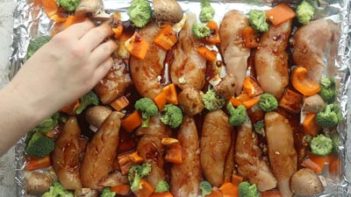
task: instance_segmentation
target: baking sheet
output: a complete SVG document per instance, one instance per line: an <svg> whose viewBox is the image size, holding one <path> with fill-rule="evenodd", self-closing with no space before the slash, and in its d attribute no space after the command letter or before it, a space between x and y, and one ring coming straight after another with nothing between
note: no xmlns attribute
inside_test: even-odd
<svg viewBox="0 0 351 197"><path fill-rule="evenodd" d="M351 117L347 110L350 108L351 88L350 74L351 52L350 48L351 44L351 32L350 27L351 23L350 6L350 0L320 0L317 11L316 18L328 18L339 24L340 28L340 38L337 56L335 60L335 66L337 70L336 77L340 84L338 100L340 103L345 121L337 127L342 140L342 143L339 149L342 160L342 173L339 180L333 180L327 177L325 178L328 185L325 191L321 196L351 196L351 188L350 184L351 178L351 139L350 135L351 129ZM14 13L14 31L12 48L13 52L10 58L10 69L9 78L12 78L22 65L25 59L27 49L30 39L42 35L48 35L53 24L43 11L38 7L33 5L32 0L17 0L17 7ZM236 9L246 13L252 9L267 10L276 2L260 0L216 0L211 2L216 11L215 19L219 22L227 11L232 9ZM23 137L18 143L16 147L16 174L17 196L26 196L23 172L24 168L24 159L23 155L25 146ZM104 0L105 8L107 12L118 10L122 12L122 20L128 20L126 10L130 4L130 0ZM199 1L185 1L177 0L185 11L192 11L199 15L200 9L200 5ZM296 6L297 1L284 1Z"/></svg>

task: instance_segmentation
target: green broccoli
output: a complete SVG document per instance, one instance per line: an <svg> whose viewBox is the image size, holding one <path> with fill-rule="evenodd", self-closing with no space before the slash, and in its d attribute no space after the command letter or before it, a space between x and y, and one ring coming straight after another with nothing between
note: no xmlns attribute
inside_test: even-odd
<svg viewBox="0 0 351 197"><path fill-rule="evenodd" d="M261 32L267 32L269 29L269 25L266 21L266 13L263 11L255 10L251 10L249 13L249 21L251 25L256 31Z"/></svg>
<svg viewBox="0 0 351 197"><path fill-rule="evenodd" d="M116 195L116 193L111 191L109 188L104 188L102 191L101 196L99 197L115 197Z"/></svg>
<svg viewBox="0 0 351 197"><path fill-rule="evenodd" d="M48 155L54 150L55 144L53 140L45 136L39 132L35 132L31 137L28 142L25 149L26 153L31 156L39 157L43 157Z"/></svg>
<svg viewBox="0 0 351 197"><path fill-rule="evenodd" d="M321 84L320 96L322 97L325 102L329 103L333 103L335 101L336 97L336 86L335 81L336 80L325 77L322 77L320 84Z"/></svg>
<svg viewBox="0 0 351 197"><path fill-rule="evenodd" d="M76 110L75 112L79 115L80 114L90 105L98 105L99 103L99 99L97 95L92 91L89 92L81 98L80 97L80 102L79 106Z"/></svg>
<svg viewBox="0 0 351 197"><path fill-rule="evenodd" d="M201 197L204 197L208 195L212 192L212 185L207 181L201 181L200 183Z"/></svg>
<svg viewBox="0 0 351 197"><path fill-rule="evenodd" d="M265 93L261 95L260 98L259 102L259 106L262 110L266 112L270 112L274 110L278 107L278 102L276 98L275 99L274 95L267 93Z"/></svg>
<svg viewBox="0 0 351 197"><path fill-rule="evenodd" d="M143 121L141 126L145 128L149 126L149 119L154 116L158 114L158 108L154 102L149 98L142 98L137 101L136 101L135 105L135 109L141 112L142 114L142 119Z"/></svg>
<svg viewBox="0 0 351 197"><path fill-rule="evenodd" d="M128 179L130 183L131 187L131 190L134 192L140 189L140 182L142 178L149 175L152 169L151 170L151 166L149 163L145 163L141 165L135 165L130 168L128 172Z"/></svg>
<svg viewBox="0 0 351 197"><path fill-rule="evenodd" d="M209 89L206 93L202 95L202 100L206 109L210 111L212 111L220 109L225 105L225 99L217 95L215 91L213 89Z"/></svg>
<svg viewBox="0 0 351 197"><path fill-rule="evenodd" d="M324 110L318 113L316 119L318 125L323 128L329 128L337 126L338 123L342 121L342 116L339 107L335 104L328 104L324 109Z"/></svg>
<svg viewBox="0 0 351 197"><path fill-rule="evenodd" d="M245 181L246 182L241 182L239 185L239 197L258 197L259 195L256 185L254 184L251 185L250 183Z"/></svg>
<svg viewBox="0 0 351 197"><path fill-rule="evenodd" d="M332 139L322 134L320 134L312 139L310 143L310 147L313 154L323 156L330 154L333 150L333 143Z"/></svg>
<svg viewBox="0 0 351 197"><path fill-rule="evenodd" d="M136 27L141 28L145 26L150 20L152 16L152 10L150 5L148 1L146 0L133 0L131 3L129 8L128 9L128 15L130 19L130 20Z"/></svg>
<svg viewBox="0 0 351 197"><path fill-rule="evenodd" d="M247 119L248 118L246 110L246 108L242 105L239 106L235 109L233 105L229 102L227 105L227 110L230 115L229 120L229 124L233 126L239 126L243 124Z"/></svg>
<svg viewBox="0 0 351 197"><path fill-rule="evenodd" d="M192 31L195 38L200 39L207 37L211 35L211 31L209 27L205 24L201 23L195 23L192 28Z"/></svg>
<svg viewBox="0 0 351 197"><path fill-rule="evenodd" d="M31 131L38 132L46 133L54 129L58 124L60 117L59 113L55 113L54 115L49 118L48 118L44 120Z"/></svg>
<svg viewBox="0 0 351 197"><path fill-rule="evenodd" d="M172 128L176 128L180 126L183 120L183 116L182 111L179 107L176 106L171 104L167 104L164 108L162 112L162 114L161 119L160 119L162 123L171 127Z"/></svg>
<svg viewBox="0 0 351 197"><path fill-rule="evenodd" d="M169 183L168 185L167 181L163 180L161 182L160 180L156 186L155 191L155 192L160 193L164 192L168 192L169 190Z"/></svg>
<svg viewBox="0 0 351 197"><path fill-rule="evenodd" d="M261 135L264 136L265 136L265 133L264 126L265 128L264 121L262 120L258 121L254 124L254 129L256 133Z"/></svg>
<svg viewBox="0 0 351 197"><path fill-rule="evenodd" d="M201 22L206 23L212 20L215 14L215 10L214 9L211 5L209 1L210 0L201 0L201 5L200 20Z"/></svg>
<svg viewBox="0 0 351 197"><path fill-rule="evenodd" d="M333 145L333 152L337 153L339 149L339 147L341 144L341 140L339 134L335 133L333 133L328 136L332 139Z"/></svg>
<svg viewBox="0 0 351 197"><path fill-rule="evenodd" d="M42 37L38 37L30 41L29 45L28 46L26 57L26 59L28 59L40 48L48 42L50 41L51 37L49 36L40 36Z"/></svg>
<svg viewBox="0 0 351 197"><path fill-rule="evenodd" d="M301 4L299 4L296 11L298 20L301 24L305 25L309 23L312 19L314 15L315 11L315 9L309 2L304 0L304 1L301 2Z"/></svg>
<svg viewBox="0 0 351 197"><path fill-rule="evenodd" d="M74 195L70 192L64 189L64 187L58 182L54 182L52 186L51 186L49 191L43 194L42 197L73 197Z"/></svg>
<svg viewBox="0 0 351 197"><path fill-rule="evenodd" d="M57 4L66 11L69 12L74 12L80 3L80 0L57 0Z"/></svg>

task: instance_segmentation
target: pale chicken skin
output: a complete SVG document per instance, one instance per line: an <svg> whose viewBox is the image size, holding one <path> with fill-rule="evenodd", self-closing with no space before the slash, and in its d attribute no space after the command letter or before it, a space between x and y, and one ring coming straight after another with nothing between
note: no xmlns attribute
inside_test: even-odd
<svg viewBox="0 0 351 197"><path fill-rule="evenodd" d="M242 31L244 28L249 26L248 18L243 14L236 10L232 10L227 13L224 17L220 26L220 30L219 30L221 42L220 46L226 68L228 74L235 78L235 84L234 93L238 96L241 92L243 83L246 73L248 63L247 62L250 55L250 49L244 47L243 44Z"/></svg>
<svg viewBox="0 0 351 197"><path fill-rule="evenodd" d="M297 171L297 154L294 145L293 131L287 119L283 116L278 113L274 112L270 112L265 115L265 120L266 134L268 149L268 153L273 172L278 181L278 186L282 197L289 197L293 196L289 185L291 176Z"/></svg>
<svg viewBox="0 0 351 197"><path fill-rule="evenodd" d="M183 162L180 164L174 164L171 169L171 188L172 194L176 197L185 197L183 196L192 197L197 197L199 193L199 185L201 176L200 157L200 153L199 140L197 130L195 123L193 119L188 117L185 117L178 133L178 139L180 144L182 148L182 154Z"/></svg>
<svg viewBox="0 0 351 197"><path fill-rule="evenodd" d="M79 127L77 119L71 116L65 124L64 128L62 132L59 136L57 140L55 145L55 149L52 156L53 167L61 184L67 189L71 189L73 190L82 188L80 177L80 155L83 151L80 145L80 137L81 131Z"/></svg>
<svg viewBox="0 0 351 197"><path fill-rule="evenodd" d="M230 150L231 142L231 127L228 122L228 117L222 110L218 110L207 114L204 120L202 131L201 142L201 154L200 154L202 170L207 180L213 185L218 187L222 185L224 181L224 174L226 159Z"/></svg>
<svg viewBox="0 0 351 197"><path fill-rule="evenodd" d="M231 141L232 141L226 160L224 170L224 182L231 182L233 174L235 173L234 169L235 165L235 136L233 131L232 134Z"/></svg>
<svg viewBox="0 0 351 197"><path fill-rule="evenodd" d="M272 189L277 186L277 180L273 175L266 162L262 158L261 150L258 146L257 136L252 130L252 125L249 120L239 127L236 141L235 160L237 165L238 173L245 178L249 179L251 183L253 183L257 185L259 191L264 191Z"/></svg>
<svg viewBox="0 0 351 197"><path fill-rule="evenodd" d="M270 93L279 98L281 96L289 82L288 67L288 55L286 51L292 26L292 21L288 21L278 26L271 26L268 32L264 33L259 44L255 57L255 67L257 75L257 79L262 88L265 92Z"/></svg>

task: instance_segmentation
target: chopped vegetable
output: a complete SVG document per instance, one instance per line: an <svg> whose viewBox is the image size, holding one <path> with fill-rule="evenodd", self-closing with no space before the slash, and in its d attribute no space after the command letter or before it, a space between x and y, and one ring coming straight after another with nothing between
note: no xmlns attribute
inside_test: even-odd
<svg viewBox="0 0 351 197"><path fill-rule="evenodd" d="M92 91L89 92L81 98L80 99L80 104L76 111L76 114L81 114L88 106L93 105L98 105L99 103L99 99L97 95Z"/></svg>
<svg viewBox="0 0 351 197"><path fill-rule="evenodd" d="M243 182L239 184L239 197L258 197L259 195L259 193L258 193L256 185L254 184L251 185L249 182Z"/></svg>
<svg viewBox="0 0 351 197"><path fill-rule="evenodd" d="M326 106L323 111L322 111L317 114L317 119L316 117L317 123L318 125L323 128L329 128L337 126L338 123L342 120L342 116L339 107L335 104L330 104Z"/></svg>
<svg viewBox="0 0 351 197"><path fill-rule="evenodd" d="M257 42L258 38L256 32L252 27L248 26L247 26L242 30L242 34L244 45L247 48L257 48L258 46L258 40Z"/></svg>
<svg viewBox="0 0 351 197"><path fill-rule="evenodd" d="M205 197L223 197L223 195L220 190L212 190L212 192L208 195ZM238 197L236 196L238 195L234 196L234 197Z"/></svg>
<svg viewBox="0 0 351 197"><path fill-rule="evenodd" d="M267 32L269 29L269 25L266 21L266 13L263 11L255 10L251 10L249 13L249 21L251 25L256 31L261 32Z"/></svg>
<svg viewBox="0 0 351 197"><path fill-rule="evenodd" d="M207 37L211 35L211 31L209 27L206 25L201 23L197 23L193 25L192 30L193 34L195 38L200 39Z"/></svg>
<svg viewBox="0 0 351 197"><path fill-rule="evenodd" d="M178 107L172 104L167 104L164 108L162 112L162 115L160 119L162 123L171 127L172 128L176 128L180 126L183 120L183 117L182 110Z"/></svg>
<svg viewBox="0 0 351 197"><path fill-rule="evenodd" d="M136 32L135 31L134 35L125 42L125 46L129 53L133 56L139 59L143 60L145 57L150 46L148 42L147 42Z"/></svg>
<svg viewBox="0 0 351 197"><path fill-rule="evenodd" d="M310 159L306 159L302 162L301 166L308 168L314 171L315 173L320 174L321 174L325 165L325 163L324 162L320 163L314 161Z"/></svg>
<svg viewBox="0 0 351 197"><path fill-rule="evenodd" d="M329 103L333 103L335 101L337 92L336 91L336 87L335 80L330 78L324 77L323 76L320 83L321 85L320 96L322 97L325 102Z"/></svg>
<svg viewBox="0 0 351 197"><path fill-rule="evenodd" d="M266 13L267 16L270 21L271 21L273 25L279 25L290 20L294 18L296 14L295 13L289 6L283 3L281 3L274 7Z"/></svg>
<svg viewBox="0 0 351 197"><path fill-rule="evenodd" d="M177 105L178 103L178 98L175 84L172 83L170 84L165 87L164 87L162 91L165 93L166 97L166 101L171 104Z"/></svg>
<svg viewBox="0 0 351 197"><path fill-rule="evenodd" d="M42 196L43 197L73 197L74 195L70 192L64 189L64 187L58 182L54 182L52 186L51 186L49 191L44 193Z"/></svg>
<svg viewBox="0 0 351 197"><path fill-rule="evenodd" d="M183 159L182 152L182 148L180 144L179 143L175 143L177 144L170 145L167 150L165 158L166 161L176 164L178 164L182 163Z"/></svg>
<svg viewBox="0 0 351 197"><path fill-rule="evenodd" d="M111 191L115 193L116 195L120 195L124 196L129 194L130 190L130 189L129 185L125 184L121 184L123 185L119 185L111 187Z"/></svg>
<svg viewBox="0 0 351 197"><path fill-rule="evenodd" d="M28 46L26 57L26 59L29 59L37 50L50 41L51 37L49 36L41 36L36 38L32 40L31 40Z"/></svg>
<svg viewBox="0 0 351 197"><path fill-rule="evenodd" d="M250 98L246 93L242 93L244 94L241 94L237 97L236 98L232 97L230 100L230 102L231 102L233 106L237 107L241 105L243 105L248 109L249 109L254 106L259 102L259 98L258 96L253 98Z"/></svg>
<svg viewBox="0 0 351 197"><path fill-rule="evenodd" d="M109 188L104 188L102 191L101 196L99 197L115 197L116 195L116 193L111 191Z"/></svg>
<svg viewBox="0 0 351 197"><path fill-rule="evenodd" d="M210 111L214 111L222 108L225 104L225 99L218 95L216 93L213 89L209 89L205 94L202 94L202 100L206 109Z"/></svg>
<svg viewBox="0 0 351 197"><path fill-rule="evenodd" d="M341 162L339 157L337 156L332 156L331 160L330 158L329 169L329 173L334 176L339 176L340 174L341 166Z"/></svg>
<svg viewBox="0 0 351 197"><path fill-rule="evenodd" d="M158 35L155 37L154 42L157 45L165 50L169 50L176 44L177 40L177 36L175 32L173 30L172 26L168 24L165 24L161 29Z"/></svg>
<svg viewBox="0 0 351 197"><path fill-rule="evenodd" d="M123 32L124 28L122 23L118 23L117 25L112 28L112 30L114 34L114 38L118 40L119 39L122 37Z"/></svg>
<svg viewBox="0 0 351 197"><path fill-rule="evenodd" d="M131 186L131 190L134 192L142 188L141 182L142 178L149 175L151 171L151 166L149 163L145 163L141 165L135 165L130 168L128 174L128 179L130 183Z"/></svg>
<svg viewBox="0 0 351 197"><path fill-rule="evenodd" d="M56 0L40 0L41 2L41 4L45 12L49 18L53 18L52 17L57 15L58 10L58 6Z"/></svg>
<svg viewBox="0 0 351 197"><path fill-rule="evenodd" d="M169 183L168 185L167 181L163 180L161 181L159 181L156 186L155 191L156 192L158 193L167 192L169 191Z"/></svg>
<svg viewBox="0 0 351 197"><path fill-rule="evenodd" d="M54 129L58 124L60 117L59 113L55 113L55 114L51 116L51 117L44 120L31 131L37 132L46 133Z"/></svg>
<svg viewBox="0 0 351 197"><path fill-rule="evenodd" d="M213 19L214 15L215 15L215 11L213 7L211 5L209 0L201 0L201 6L200 17L200 21L204 23L208 22Z"/></svg>
<svg viewBox="0 0 351 197"><path fill-rule="evenodd" d="M39 132L35 132L31 137L25 149L27 154L31 156L39 157L43 157L48 155L54 150L55 144L53 140L45 136Z"/></svg>
<svg viewBox="0 0 351 197"><path fill-rule="evenodd" d="M132 131L138 127L142 124L142 120L141 117L137 111L134 112L125 118L121 121L121 125L127 132L131 132Z"/></svg>
<svg viewBox="0 0 351 197"><path fill-rule="evenodd" d="M80 104L80 102L78 98L76 101L68 105L67 105L60 109L60 112L67 113L65 114L71 115L75 115L75 113L78 108Z"/></svg>
<svg viewBox="0 0 351 197"><path fill-rule="evenodd" d="M238 196L238 189L237 185L235 185L229 182L224 183L220 188L219 188L223 195L223 197L234 197Z"/></svg>
<svg viewBox="0 0 351 197"><path fill-rule="evenodd" d="M178 139L172 138L162 138L161 143L162 145L169 146L174 144L179 143Z"/></svg>
<svg viewBox="0 0 351 197"><path fill-rule="evenodd" d="M110 104L116 111L120 111L127 107L129 104L129 99L128 101L127 97L123 96L121 97L120 97L111 103Z"/></svg>
<svg viewBox="0 0 351 197"><path fill-rule="evenodd" d="M128 15L130 19L130 20L136 27L141 28L145 26L150 20L152 16L152 12L151 7L148 1L146 0L132 0L132 1L129 8L128 9Z"/></svg>
<svg viewBox="0 0 351 197"><path fill-rule="evenodd" d="M197 52L204 58L208 61L210 62L214 62L215 61L217 56L217 52L209 49L207 47L203 46L197 48Z"/></svg>
<svg viewBox="0 0 351 197"><path fill-rule="evenodd" d="M51 166L51 163L50 156L46 156L42 158L37 158L33 159L33 158L27 161L25 167L26 170L31 171L39 169L47 168Z"/></svg>
<svg viewBox="0 0 351 197"><path fill-rule="evenodd" d="M135 105L135 109L142 113L142 118L143 122L142 123L142 127L145 128L149 126L149 122L150 118L158 114L158 108L154 102L149 98L142 98L137 101L136 101Z"/></svg>
<svg viewBox="0 0 351 197"><path fill-rule="evenodd" d="M288 89L284 92L284 93L279 102L279 106L285 109L290 112L295 113L299 113L301 110L302 105L303 101L303 96L300 94L292 90Z"/></svg>
<svg viewBox="0 0 351 197"><path fill-rule="evenodd" d="M243 124L247 119L248 118L247 114L246 109L243 105L241 105L236 108L234 108L232 104L229 102L227 105L227 110L230 115L229 120L229 124L233 126L239 126Z"/></svg>
<svg viewBox="0 0 351 197"><path fill-rule="evenodd" d="M243 181L243 177L239 176L234 174L232 177L232 183L237 186Z"/></svg>
<svg viewBox="0 0 351 197"><path fill-rule="evenodd" d="M293 70L291 78L293 87L305 96L312 96L316 94L320 91L320 85L317 83L316 83L308 78L308 72L306 68L301 66L298 66Z"/></svg>
<svg viewBox="0 0 351 197"><path fill-rule="evenodd" d="M315 9L308 1L304 0L297 6L297 8L296 12L298 20L301 24L305 25L309 23L312 19L314 15L315 11Z"/></svg>
<svg viewBox="0 0 351 197"><path fill-rule="evenodd" d="M137 151L130 153L128 156L131 161L136 164L143 162L143 158L139 155Z"/></svg>
<svg viewBox="0 0 351 197"><path fill-rule="evenodd" d="M207 25L211 31L211 35L207 37L206 36L206 41L210 44L215 45L219 44L221 42L219 34L219 30L218 26L216 22L212 20L207 23Z"/></svg>
<svg viewBox="0 0 351 197"><path fill-rule="evenodd" d="M243 87L243 91L250 97L254 97L259 95L263 93L263 91L262 89L255 80L251 77L246 77L244 80Z"/></svg>
<svg viewBox="0 0 351 197"><path fill-rule="evenodd" d="M256 133L262 135L260 136L265 136L265 133L264 126L265 128L264 121L262 120L257 122L254 124L254 129Z"/></svg>
<svg viewBox="0 0 351 197"><path fill-rule="evenodd" d="M310 146L312 153L316 155L323 156L330 154L333 150L333 143L332 139L322 134L319 135L313 138L310 144Z"/></svg>
<svg viewBox="0 0 351 197"><path fill-rule="evenodd" d="M119 168L122 174L123 175L124 175L128 174L129 170L132 165L136 164L137 163L133 163L133 162L130 158L129 153L123 153L125 154L121 154L117 156L117 160Z"/></svg>
<svg viewBox="0 0 351 197"><path fill-rule="evenodd" d="M262 110L266 112L270 112L274 110L278 107L278 102L274 95L267 93L265 93L261 95L260 98L259 102L259 106Z"/></svg>
<svg viewBox="0 0 351 197"><path fill-rule="evenodd" d="M140 187L142 188L138 189L140 190L134 191L135 196L138 197L150 197L154 191L154 189L150 183L143 179L140 182Z"/></svg>
<svg viewBox="0 0 351 197"><path fill-rule="evenodd" d="M172 193L168 192L164 192L160 193L154 193L149 197L173 197Z"/></svg>
<svg viewBox="0 0 351 197"><path fill-rule="evenodd" d="M316 113L307 113L307 114L303 122L303 127L304 133L305 133L312 136L316 136L318 134L319 128L319 127L316 121Z"/></svg>
<svg viewBox="0 0 351 197"><path fill-rule="evenodd" d="M166 98L167 96L165 92L163 91L159 94L153 99L159 110L162 110L166 104L167 102L167 98Z"/></svg>
<svg viewBox="0 0 351 197"><path fill-rule="evenodd" d="M86 19L86 15L79 14L77 15L72 15L68 16L63 24L63 28L65 29L73 25L74 24L76 24L82 22Z"/></svg>
<svg viewBox="0 0 351 197"><path fill-rule="evenodd" d="M80 3L80 0L57 0L57 4L66 11L69 12L74 12Z"/></svg>
<svg viewBox="0 0 351 197"><path fill-rule="evenodd" d="M204 197L208 195L212 192L212 185L207 181L202 181L201 180L200 185L201 196Z"/></svg>

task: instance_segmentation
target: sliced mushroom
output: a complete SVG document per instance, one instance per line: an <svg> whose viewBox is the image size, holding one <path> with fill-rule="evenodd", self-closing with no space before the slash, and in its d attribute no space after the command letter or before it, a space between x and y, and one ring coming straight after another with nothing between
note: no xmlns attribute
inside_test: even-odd
<svg viewBox="0 0 351 197"><path fill-rule="evenodd" d="M317 113L321 111L322 111L326 104L325 103L321 97L321 96L317 94L312 96L304 98L304 103L302 109L305 112L313 112Z"/></svg>
<svg viewBox="0 0 351 197"><path fill-rule="evenodd" d="M77 13L75 14L90 14L94 17L97 16L106 15L106 13L104 11L103 1L101 0L81 0L80 3L75 12Z"/></svg>
<svg viewBox="0 0 351 197"><path fill-rule="evenodd" d="M313 196L320 193L324 190L322 183L318 177L312 170L305 168L298 170L292 177L291 180L291 189L296 195L301 196Z"/></svg>
<svg viewBox="0 0 351 197"><path fill-rule="evenodd" d="M24 174L25 183L26 187L26 191L30 194L35 195L39 195L47 191L48 191L54 180L48 172L27 171L26 171Z"/></svg>
<svg viewBox="0 0 351 197"><path fill-rule="evenodd" d="M96 106L89 108L86 113L86 119L89 124L97 128L100 128L101 125L112 112L113 111L109 108L104 106Z"/></svg>
<svg viewBox="0 0 351 197"><path fill-rule="evenodd" d="M163 21L175 23L179 22L182 19L183 15L182 9L176 0L153 0L154 13L155 17L158 21Z"/></svg>

